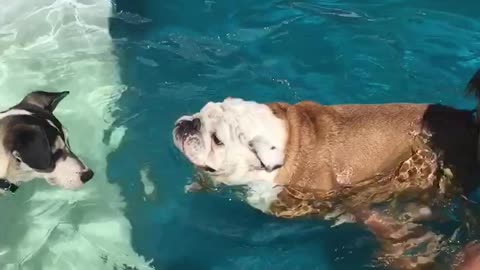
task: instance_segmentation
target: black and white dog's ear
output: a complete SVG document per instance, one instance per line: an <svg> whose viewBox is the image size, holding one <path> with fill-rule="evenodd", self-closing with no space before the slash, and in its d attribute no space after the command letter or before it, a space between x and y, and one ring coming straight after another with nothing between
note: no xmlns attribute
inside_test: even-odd
<svg viewBox="0 0 480 270"><path fill-rule="evenodd" d="M36 91L29 94L24 98L20 104L28 104L36 106L49 111L53 112L61 100L63 100L69 93L68 91L60 92L50 92L40 91Z"/></svg>
<svg viewBox="0 0 480 270"><path fill-rule="evenodd" d="M46 133L41 127L32 125L23 125L15 128L13 135L12 155L18 160L28 165L30 168L38 170L45 170L50 168L52 157L51 148Z"/></svg>
<svg viewBox="0 0 480 270"><path fill-rule="evenodd" d="M275 170L283 166L284 162L284 153L282 150L268 142L266 139L258 136L250 140L248 144L250 149L256 156L266 171L270 172Z"/></svg>

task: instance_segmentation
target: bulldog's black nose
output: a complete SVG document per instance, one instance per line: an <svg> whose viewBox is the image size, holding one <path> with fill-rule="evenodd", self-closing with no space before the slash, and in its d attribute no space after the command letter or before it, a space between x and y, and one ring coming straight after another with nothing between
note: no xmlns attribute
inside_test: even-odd
<svg viewBox="0 0 480 270"><path fill-rule="evenodd" d="M80 177L82 182L85 183L86 183L93 178L94 174L94 172L90 169L82 173Z"/></svg>
<svg viewBox="0 0 480 270"><path fill-rule="evenodd" d="M191 120L184 120L180 121L177 125L178 129L178 132L181 134L191 134L199 131L201 127L201 123L200 119L196 118L195 118Z"/></svg>

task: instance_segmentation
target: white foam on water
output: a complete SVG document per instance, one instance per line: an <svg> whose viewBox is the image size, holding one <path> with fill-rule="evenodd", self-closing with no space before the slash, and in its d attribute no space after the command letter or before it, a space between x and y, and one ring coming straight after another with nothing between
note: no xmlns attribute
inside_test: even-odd
<svg viewBox="0 0 480 270"><path fill-rule="evenodd" d="M144 166L140 171L140 180L143 185L144 189L144 194L145 192L146 197L152 197L155 191L155 186L152 180L151 181L150 171L150 167L148 166Z"/></svg>
<svg viewBox="0 0 480 270"><path fill-rule="evenodd" d="M95 178L79 191L67 191L52 187L41 179L25 184L15 193L0 198L0 270L20 269L25 270L70 270L153 269L145 259L133 250L131 240L131 225L124 213L125 203L118 186L109 182L107 178L107 158L110 152L117 148L125 131L125 127L114 127L112 112L117 109L116 104L125 88L121 83L117 61L113 53L113 45L108 30L108 19L112 11L110 0L0 0L0 109L5 109L17 103L28 92L38 89L60 91L68 90L72 92L59 106L55 113L68 129L73 150L95 171ZM113 130L110 142L104 142L104 132Z"/></svg>

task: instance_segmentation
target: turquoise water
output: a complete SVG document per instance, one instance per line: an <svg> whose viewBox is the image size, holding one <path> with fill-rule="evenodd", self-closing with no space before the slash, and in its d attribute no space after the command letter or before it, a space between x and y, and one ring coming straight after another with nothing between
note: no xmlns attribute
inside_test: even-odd
<svg viewBox="0 0 480 270"><path fill-rule="evenodd" d="M128 127L122 145L109 156L108 177L120 185L127 202L126 214L132 225L132 239L135 250L153 262L156 269L185 270L275 269L280 270L307 269L330 270L369 269L376 244L369 235L353 224L330 229L327 223L309 220L286 221L268 217L240 202L219 194L184 194L184 186L191 180L192 169L174 148L171 139L171 127L178 116L198 111L207 101L233 96L264 102L275 101L293 102L308 99L323 103L438 102L464 108L472 108L473 102L463 96L463 88L474 71L480 67L480 23L478 19L479 1L407 1L401 0L379 1L264 1L238 1L146 0L142 1L116 0L116 17L111 19L110 34L114 39L115 53L119 59L122 82L129 88L121 97L116 117L117 124ZM139 180L139 171L143 172L143 182L155 186L152 194Z"/></svg>

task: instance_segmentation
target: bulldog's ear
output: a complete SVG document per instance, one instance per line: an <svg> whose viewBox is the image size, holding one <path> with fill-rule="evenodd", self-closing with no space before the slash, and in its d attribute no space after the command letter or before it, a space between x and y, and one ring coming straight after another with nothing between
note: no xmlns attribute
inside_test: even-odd
<svg viewBox="0 0 480 270"><path fill-rule="evenodd" d="M283 166L284 162L284 154L283 150L282 150L268 142L265 138L258 136L250 140L248 144L250 149L256 156L259 160L266 171L271 172Z"/></svg>
<svg viewBox="0 0 480 270"><path fill-rule="evenodd" d="M12 155L18 160L26 164L33 169L42 170L49 169L51 162L51 148L45 132L40 126L22 125L15 128L13 132L13 136Z"/></svg>
<svg viewBox="0 0 480 270"><path fill-rule="evenodd" d="M61 100L62 101L69 93L68 91L60 92L50 92L40 91L36 91L29 94L22 100L20 104L27 104L36 106L49 111L53 112Z"/></svg>

